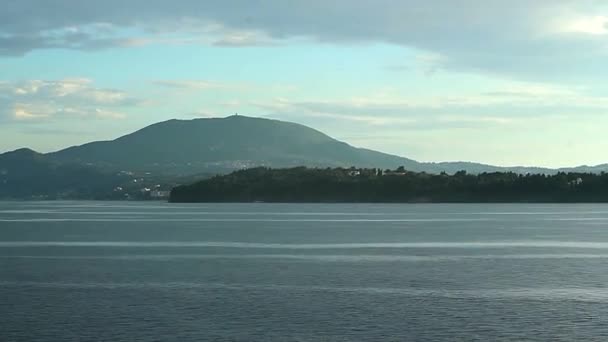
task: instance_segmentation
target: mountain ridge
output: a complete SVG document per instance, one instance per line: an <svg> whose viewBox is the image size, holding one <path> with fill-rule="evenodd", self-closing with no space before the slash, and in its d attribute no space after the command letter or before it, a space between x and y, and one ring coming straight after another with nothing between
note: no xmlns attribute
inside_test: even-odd
<svg viewBox="0 0 608 342"><path fill-rule="evenodd" d="M335 166L395 167L402 165L414 168L418 171L418 163L413 160L367 149L357 148L333 138L319 131L303 125L283 121L241 116L231 116L226 118L218 118L183 120L172 119L154 124L113 140L93 142L77 146L73 146L47 155L59 161L73 161L107 167L126 169L136 167L158 171L163 168L171 173L194 173L202 168L235 169L254 166L286 167L303 165L320 167Z"/></svg>
<svg viewBox="0 0 608 342"><path fill-rule="evenodd" d="M301 124L271 119L235 115L222 118L200 118L188 120L172 119L150 125L112 140L95 141L44 154L25 148L0 154L5 159L12 154L29 155L36 158L45 158L56 163L82 164L110 171L128 170L161 173L172 175L188 175L204 172L227 172L237 169L260 166L281 167L307 166L312 167L362 167L395 168L401 166L410 171L434 173L452 173L462 170L472 173L495 172L537 173L551 174L563 171L602 173L608 171L608 164L560 168L556 169L540 167L520 166L505 167L473 162L420 162L404 157L349 145L313 128Z"/></svg>

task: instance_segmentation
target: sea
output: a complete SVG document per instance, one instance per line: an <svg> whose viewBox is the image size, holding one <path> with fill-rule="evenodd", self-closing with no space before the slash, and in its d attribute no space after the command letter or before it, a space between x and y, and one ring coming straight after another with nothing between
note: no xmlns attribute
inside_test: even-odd
<svg viewBox="0 0 608 342"><path fill-rule="evenodd" d="M0 341L463 341L608 341L608 205L596 204L172 204L160 202L116 202L58 201L54 202L0 202Z"/></svg>

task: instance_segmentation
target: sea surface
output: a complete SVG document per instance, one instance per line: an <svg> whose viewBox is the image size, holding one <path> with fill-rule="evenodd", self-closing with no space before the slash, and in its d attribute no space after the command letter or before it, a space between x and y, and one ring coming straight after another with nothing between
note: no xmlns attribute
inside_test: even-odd
<svg viewBox="0 0 608 342"><path fill-rule="evenodd" d="M587 204L565 205L535 204L419 204L411 205L347 204L171 204L156 202L0 202L0 341L444 341L608 341L608 206Z"/></svg>

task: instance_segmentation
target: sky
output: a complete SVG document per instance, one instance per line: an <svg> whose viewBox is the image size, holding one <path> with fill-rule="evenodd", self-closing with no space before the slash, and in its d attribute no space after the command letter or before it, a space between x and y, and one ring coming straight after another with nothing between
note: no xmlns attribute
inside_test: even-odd
<svg viewBox="0 0 608 342"><path fill-rule="evenodd" d="M0 11L0 153L27 146L43 153L91 141L113 139L153 123L174 118L224 117L235 113L302 123L356 146L370 148L422 161L473 161L505 166L521 165L555 167L608 163L608 1L586 0L260 0L5 0Z"/></svg>

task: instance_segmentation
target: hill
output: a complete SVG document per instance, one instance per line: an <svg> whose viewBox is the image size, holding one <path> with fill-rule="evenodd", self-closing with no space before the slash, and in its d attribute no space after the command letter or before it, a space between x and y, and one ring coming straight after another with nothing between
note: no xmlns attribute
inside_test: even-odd
<svg viewBox="0 0 608 342"><path fill-rule="evenodd" d="M392 169L401 166L411 171L435 173L454 173L465 169L468 173L498 172L535 173L554 174L560 171L569 172L608 172L608 164L555 169L522 166L502 167L470 162L455 162L425 163L402 157L353 146L335 139L315 129L295 123L236 115L223 118L211 118L187 120L171 120L154 124L112 141L99 141L69 148L47 155L57 161L91 165L108 170L124 170L186 176L201 173L227 173L238 169L262 166L277 168L302 166L315 167L355 167Z"/></svg>
<svg viewBox="0 0 608 342"><path fill-rule="evenodd" d="M92 167L69 163L60 163L47 156L28 149L20 149L15 151L0 154L0 198L33 198L44 199L67 198L94 198L102 193L111 193L114 185L123 182L125 177L115 174L102 172Z"/></svg>
<svg viewBox="0 0 608 342"><path fill-rule="evenodd" d="M209 171L225 172L247 167L261 166L278 167L291 167L304 165L314 167L325 167L350 166L392 168L403 166L411 170L435 169L409 159L365 149L357 148L332 138L314 129L298 124L274 120L241 116L232 116L225 118L220 118L185 120L173 120L157 123L130 134L111 141L94 142L49 154L53 159L64 162L75 162L115 170L147 171L171 174L191 174Z"/></svg>
<svg viewBox="0 0 608 342"><path fill-rule="evenodd" d="M531 167L503 167L465 162L423 163L410 159L352 146L311 128L299 124L274 120L241 116L232 116L225 118L182 120L173 120L157 123L111 141L100 141L72 147L49 154L40 154L27 148L0 154L0 198L140 198L152 193L152 189L165 192L176 184L186 184L218 174L226 174L239 169L256 167L287 168L301 166L316 168L356 167L363 168L394 169L400 166L409 171L437 174L444 172L452 174L462 170L475 174L487 172L512 172L520 174L555 174L560 171L567 172L600 173L608 171L608 164L593 166L584 166L557 170Z"/></svg>

